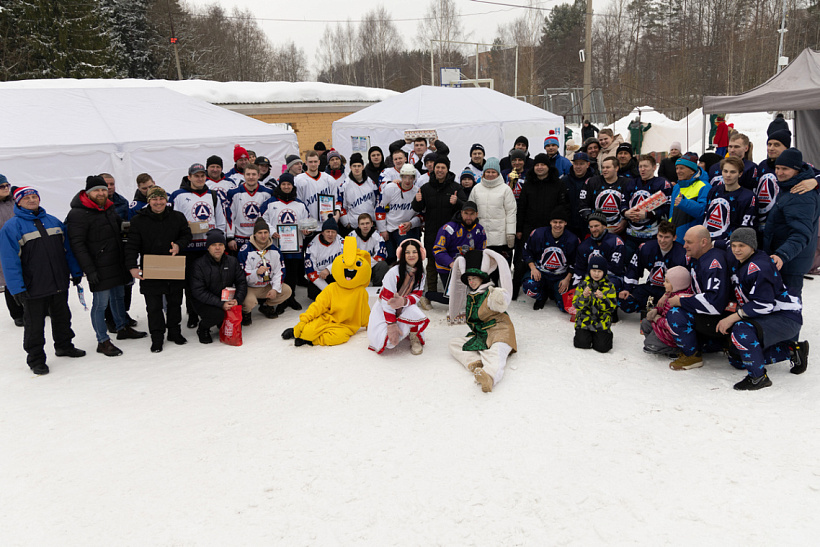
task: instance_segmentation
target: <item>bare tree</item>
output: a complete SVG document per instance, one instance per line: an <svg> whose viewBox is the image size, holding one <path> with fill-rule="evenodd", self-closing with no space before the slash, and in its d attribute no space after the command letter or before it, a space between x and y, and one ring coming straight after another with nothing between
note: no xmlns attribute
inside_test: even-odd
<svg viewBox="0 0 820 547"><path fill-rule="evenodd" d="M418 23L418 39L423 45L424 50L430 46L432 40L441 40L432 46L436 55L441 63L452 64L464 47L460 45L447 43L451 41L465 41L468 37L463 28L460 12L453 0L430 0L423 20Z"/></svg>

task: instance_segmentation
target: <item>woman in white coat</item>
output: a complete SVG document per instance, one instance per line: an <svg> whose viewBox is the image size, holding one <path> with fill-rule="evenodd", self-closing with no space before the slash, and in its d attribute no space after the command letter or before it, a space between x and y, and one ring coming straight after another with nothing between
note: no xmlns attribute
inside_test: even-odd
<svg viewBox="0 0 820 547"><path fill-rule="evenodd" d="M396 251L398 262L385 275L376 303L372 306L368 324L369 349L380 354L386 349L393 349L404 339L410 337L411 354L418 355L422 353L425 340L423 334L430 322L416 303L422 298L425 285L425 273L423 263L426 256L425 249L417 239L406 239Z"/></svg>
<svg viewBox="0 0 820 547"><path fill-rule="evenodd" d="M485 162L481 183L474 186L470 199L476 203L479 222L483 227L487 236L487 247L504 256L508 263L510 262L515 241L517 204L513 193L500 174L499 159L492 157Z"/></svg>

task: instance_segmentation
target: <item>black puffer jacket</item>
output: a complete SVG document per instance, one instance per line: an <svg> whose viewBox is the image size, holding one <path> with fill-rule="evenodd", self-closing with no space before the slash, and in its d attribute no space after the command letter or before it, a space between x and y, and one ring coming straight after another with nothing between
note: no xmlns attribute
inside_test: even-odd
<svg viewBox="0 0 820 547"><path fill-rule="evenodd" d="M68 236L72 250L81 268L89 278L91 292L105 291L130 282L132 278L125 266L123 243L121 237L121 228L122 220L115 210L114 204L108 200L102 210L91 200L83 189L71 200L71 208L65 222ZM91 278L97 276L96 283L91 283Z"/></svg>
<svg viewBox="0 0 820 547"><path fill-rule="evenodd" d="M556 169L549 169L547 177L543 180L538 178L534 170L528 172L519 197L517 213L516 231L522 233L522 237L525 241L530 233L537 228L549 225L553 211L557 207L565 207L569 211L569 202L566 187L560 180Z"/></svg>
<svg viewBox="0 0 820 547"><path fill-rule="evenodd" d="M192 241L192 236L187 220L183 214L168 207L161 214L154 213L148 205L133 216L125 248L125 265L128 270L142 266L144 255L159 255L170 256L171 243L176 243L182 251ZM145 294L163 294L174 288L178 289L184 287L185 280L169 280L147 279L140 281L140 293Z"/></svg>
<svg viewBox="0 0 820 547"><path fill-rule="evenodd" d="M223 255L220 262L216 262L209 253L207 253L195 261L190 282L191 286L191 292L194 298L201 303L212 306L222 306L221 291L227 287L236 287L235 298L239 304L243 302L247 292L247 286L244 271L236 258L227 254Z"/></svg>
<svg viewBox="0 0 820 547"><path fill-rule="evenodd" d="M456 212L460 211L467 197L461 185L455 180L455 176L452 172L448 172L443 183L433 178L421 187L422 201L413 200L412 205L413 210L424 215L424 243L426 248L432 249L438 229L451 220ZM457 200L455 204L450 204L450 198L453 193L457 193Z"/></svg>

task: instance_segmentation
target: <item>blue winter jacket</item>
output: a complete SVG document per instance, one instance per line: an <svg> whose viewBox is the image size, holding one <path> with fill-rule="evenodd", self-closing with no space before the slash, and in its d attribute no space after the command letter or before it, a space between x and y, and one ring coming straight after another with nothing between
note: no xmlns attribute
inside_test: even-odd
<svg viewBox="0 0 820 547"><path fill-rule="evenodd" d="M775 254L782 258L784 264L781 270L782 275L803 275L811 269L817 244L818 228L818 218L820 218L820 192L812 191L802 194L790 194L792 187L802 181L819 176L810 165L804 163L801 171L791 180L779 183L781 190L774 205L769 213L764 231L764 249L770 254Z"/></svg>
<svg viewBox="0 0 820 547"><path fill-rule="evenodd" d="M684 236L687 230L693 226L703 224L708 194L711 187L705 180L703 170L699 169L698 173L692 179L679 180L672 190L670 201L669 219L676 227L676 241L683 243ZM685 196L678 207L678 216L676 217L675 201L682 191Z"/></svg>
<svg viewBox="0 0 820 547"><path fill-rule="evenodd" d="M14 295L27 291L30 298L39 298L52 295L68 289L70 277L82 277L83 273L71 250L66 233L65 225L55 217L47 214L44 208L39 208L36 212L14 206L15 216L7 221L0 232L0 256L8 290Z"/></svg>

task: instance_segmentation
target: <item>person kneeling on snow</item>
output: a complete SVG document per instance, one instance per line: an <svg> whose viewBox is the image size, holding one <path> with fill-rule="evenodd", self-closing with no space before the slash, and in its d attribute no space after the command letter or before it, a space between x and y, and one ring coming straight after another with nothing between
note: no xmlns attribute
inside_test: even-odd
<svg viewBox="0 0 820 547"><path fill-rule="evenodd" d="M422 261L426 258L426 252L418 239L408 239L401 243L397 251L398 263L387 272L383 279L383 286L371 311L368 326L369 349L380 354L386 349L393 349L405 338L409 337L412 355L422 354L424 342L423 332L427 328L429 321L417 304L422 297L425 284L425 273Z"/></svg>
<svg viewBox="0 0 820 547"><path fill-rule="evenodd" d="M504 257L493 250L473 250L455 259L450 283L449 320L452 325L465 320L470 329L469 336L451 339L449 344L450 354L474 375L483 392L491 392L493 388L502 378L509 353L517 351L517 346L514 326L506 311L511 300L512 290L512 278L509 266ZM501 287L495 287L489 277L497 268Z"/></svg>
<svg viewBox="0 0 820 547"><path fill-rule="evenodd" d="M613 334L610 328L612 320L612 316L616 309L617 301L617 294L614 286L607 278L607 261L600 255L596 254L590 257L588 274L578 286L573 299L573 305L576 311L574 347L584 349L593 349L601 353L605 353L612 349L613 341Z"/></svg>
<svg viewBox="0 0 820 547"><path fill-rule="evenodd" d="M283 282L285 270L282 256L273 244L267 222L261 217L255 221L252 236L239 252L238 259L242 265L245 273L248 287L247 295L243 303L243 326L252 324L251 311L259 303L259 312L271 319L278 317L277 306L289 299L292 294L291 288Z"/></svg>
<svg viewBox="0 0 820 547"><path fill-rule="evenodd" d="M644 345L644 352L667 356L676 358L679 354L675 340L675 335L669 327L666 316L671 307L670 298L674 296L687 296L693 294L691 287L691 277L689 271L684 266L675 266L666 271L664 283L665 292L658 301L655 308L651 309L641 323L641 333L645 336Z"/></svg>

